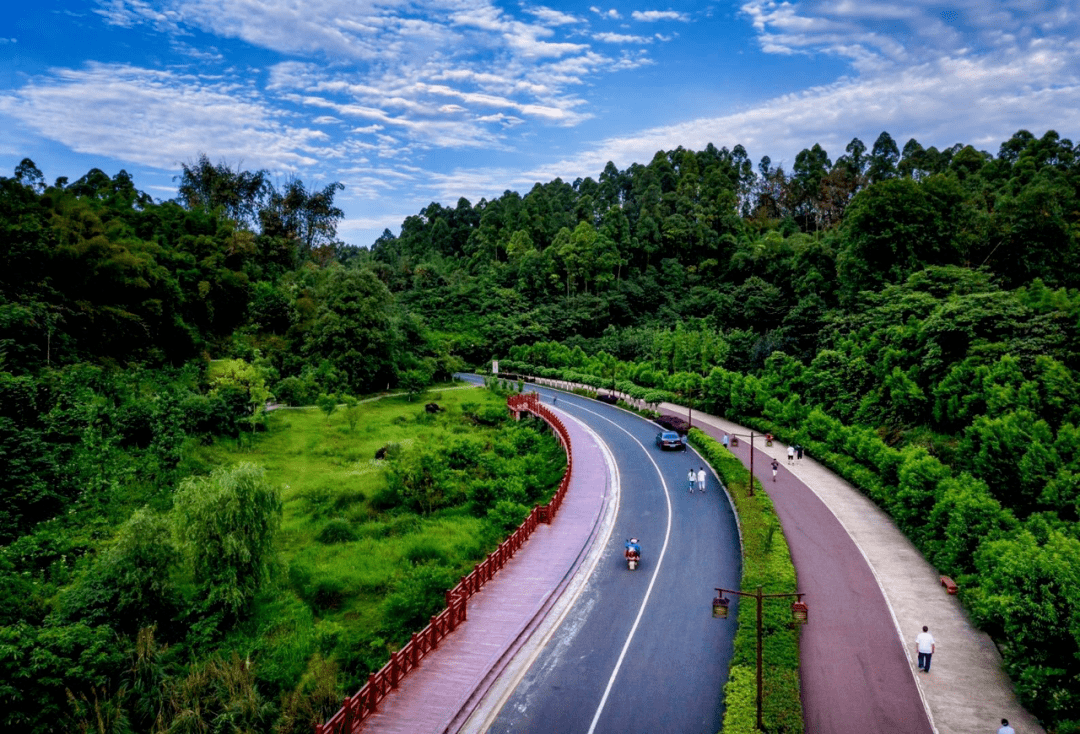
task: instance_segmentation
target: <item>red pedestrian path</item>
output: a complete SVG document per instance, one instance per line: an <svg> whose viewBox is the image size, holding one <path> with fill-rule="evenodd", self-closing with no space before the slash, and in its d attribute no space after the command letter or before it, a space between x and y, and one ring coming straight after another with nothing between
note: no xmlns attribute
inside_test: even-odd
<svg viewBox="0 0 1080 734"><path fill-rule="evenodd" d="M760 450L764 439L757 436L754 472L772 500L790 549L800 591L808 592L810 623L803 628L800 641L800 670L805 730L817 734L927 734L934 731L912 673L893 615L878 583L862 552L827 506L781 462L774 483L770 457ZM695 427L720 441L725 433L719 427L695 420ZM744 437L731 451L749 466L749 441Z"/></svg>
<svg viewBox="0 0 1080 734"><path fill-rule="evenodd" d="M380 705L379 709L357 730L366 734L439 734L458 731L565 590L585 558L594 536L600 532L605 506L614 496L606 457L597 439L585 426L561 411L556 410L568 431L575 459L566 499L550 525L541 525L507 564L468 602L467 621L442 641L438 649L426 657Z"/></svg>

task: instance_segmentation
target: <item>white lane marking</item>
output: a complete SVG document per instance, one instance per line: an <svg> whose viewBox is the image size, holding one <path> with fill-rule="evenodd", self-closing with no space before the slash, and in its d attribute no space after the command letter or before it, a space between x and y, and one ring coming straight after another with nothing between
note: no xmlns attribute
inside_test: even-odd
<svg viewBox="0 0 1080 734"><path fill-rule="evenodd" d="M667 508L667 518L664 542L646 592L634 622L624 644L588 730L588 734L594 734L599 720L637 629L640 623L653 589L669 544L673 516L670 492L666 481L656 461L642 443L626 429L602 415L582 406L574 406L608 422L613 426L622 431L640 447L655 469L663 487Z"/></svg>

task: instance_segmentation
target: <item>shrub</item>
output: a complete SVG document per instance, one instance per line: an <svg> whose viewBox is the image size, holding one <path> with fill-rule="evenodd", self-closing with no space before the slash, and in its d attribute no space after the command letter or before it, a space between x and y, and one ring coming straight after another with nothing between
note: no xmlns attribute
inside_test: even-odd
<svg viewBox="0 0 1080 734"><path fill-rule="evenodd" d="M325 524L316 537L317 541L324 544L335 544L355 541L357 536L349 522L342 518L333 518Z"/></svg>
<svg viewBox="0 0 1080 734"><path fill-rule="evenodd" d="M497 527L506 532L510 532L516 529L524 520L530 509L524 505L510 500L500 500L487 513L488 519Z"/></svg>
<svg viewBox="0 0 1080 734"><path fill-rule="evenodd" d="M384 600L381 611L384 621L382 632L396 647L403 644L410 634L426 626L431 616L439 612L445 604L445 591L453 587L457 582L456 576L451 569L443 568L430 563L426 563L417 566L408 571Z"/></svg>

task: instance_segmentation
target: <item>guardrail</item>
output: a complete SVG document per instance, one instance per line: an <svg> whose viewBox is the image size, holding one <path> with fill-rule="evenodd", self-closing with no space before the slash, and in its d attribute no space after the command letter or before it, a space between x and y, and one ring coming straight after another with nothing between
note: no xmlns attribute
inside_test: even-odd
<svg viewBox="0 0 1080 734"><path fill-rule="evenodd" d="M551 427L567 455L567 469L553 498L547 505L536 505L521 525L453 588L446 592L447 607L431 619L429 624L399 650L391 655L390 661L376 673L370 675L367 683L355 694L345 699L340 709L324 724L315 725L316 734L355 734L364 720L376 711L379 704L391 691L397 688L404 677L419 665L422 659L437 648L438 644L467 619L466 604L506 563L531 535L540 523L550 523L563 502L572 473L573 457L568 431L556 415L540 403L537 393L510 395L507 400L508 408L518 416L526 412L537 415Z"/></svg>

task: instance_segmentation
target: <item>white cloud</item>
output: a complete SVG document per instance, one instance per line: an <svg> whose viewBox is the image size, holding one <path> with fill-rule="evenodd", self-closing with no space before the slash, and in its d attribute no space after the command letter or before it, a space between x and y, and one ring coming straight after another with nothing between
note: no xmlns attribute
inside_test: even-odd
<svg viewBox="0 0 1080 734"><path fill-rule="evenodd" d="M655 39L650 37L612 33L595 33L592 38L606 43L621 44L638 44L643 45L652 43Z"/></svg>
<svg viewBox="0 0 1080 734"><path fill-rule="evenodd" d="M571 25L575 25L586 21L574 15L542 6L523 6L524 12L534 16L543 23L550 26Z"/></svg>
<svg viewBox="0 0 1080 734"><path fill-rule="evenodd" d="M689 17L687 14L675 11L654 11L633 11L630 16L635 20L645 22L651 22L671 20L683 22L689 22Z"/></svg>
<svg viewBox="0 0 1080 734"><path fill-rule="evenodd" d="M603 18L613 20L620 20L622 17L620 13L615 9L604 10L596 6L590 6L589 10Z"/></svg>

